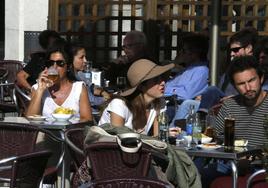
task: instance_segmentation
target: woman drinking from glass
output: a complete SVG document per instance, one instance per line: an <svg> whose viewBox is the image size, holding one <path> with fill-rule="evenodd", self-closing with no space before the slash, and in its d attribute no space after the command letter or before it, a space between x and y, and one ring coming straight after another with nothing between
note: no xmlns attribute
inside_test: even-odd
<svg viewBox="0 0 268 188"><path fill-rule="evenodd" d="M53 47L47 51L47 55L48 59L45 70L41 72L38 79L37 84L34 85L32 91L32 98L27 111L27 116L32 115L42 115L47 117L51 117L51 115L57 107L71 108L74 112L74 116L80 118L80 121L92 121L92 116L90 104L86 87L83 82L77 81L73 73L70 69L70 65L73 63L69 59L67 53L60 47ZM53 72L54 76L50 76L50 72ZM49 71L52 69L54 71Z"/></svg>

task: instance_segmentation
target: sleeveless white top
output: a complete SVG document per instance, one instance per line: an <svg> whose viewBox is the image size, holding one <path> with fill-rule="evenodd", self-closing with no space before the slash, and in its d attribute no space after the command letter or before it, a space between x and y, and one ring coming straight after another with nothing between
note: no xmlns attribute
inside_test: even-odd
<svg viewBox="0 0 268 188"><path fill-rule="evenodd" d="M78 118L80 117L79 105L80 97L82 91L82 87L84 83L85 82L79 81L77 81L72 84L72 88L70 93L66 99L61 106L61 107L68 108L75 110L75 112L74 116ZM55 103L53 99L48 90L45 90L45 91L42 97L41 105L42 111L42 115L51 118L49 117L53 117L51 115L56 108L60 107L59 105ZM36 90L38 86L36 83L33 87Z"/></svg>

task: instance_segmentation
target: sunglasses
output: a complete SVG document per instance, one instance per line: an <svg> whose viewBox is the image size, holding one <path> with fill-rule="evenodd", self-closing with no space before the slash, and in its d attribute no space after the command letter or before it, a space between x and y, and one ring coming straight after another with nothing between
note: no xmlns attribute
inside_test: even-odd
<svg viewBox="0 0 268 188"><path fill-rule="evenodd" d="M59 60L55 61L53 60L49 60L46 62L46 66L49 67L55 64L55 62L57 66L62 67L67 63L63 60Z"/></svg>
<svg viewBox="0 0 268 188"><path fill-rule="evenodd" d="M230 48L230 51L236 53L241 49L246 47L247 46L242 46L240 47Z"/></svg>

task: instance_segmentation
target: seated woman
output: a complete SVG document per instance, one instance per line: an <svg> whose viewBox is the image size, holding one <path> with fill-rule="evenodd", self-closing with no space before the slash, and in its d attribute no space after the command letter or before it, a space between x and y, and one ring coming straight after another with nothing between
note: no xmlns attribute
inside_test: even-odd
<svg viewBox="0 0 268 188"><path fill-rule="evenodd" d="M80 80L85 82L88 88L88 91L89 99L91 103L92 110L98 111L98 106L102 105L106 100L110 99L111 94L99 87L94 87L94 84L91 83L91 80L88 80L84 75L83 71L85 67L85 63L87 62L86 55L86 49L82 46L84 45L72 43L68 48L68 52L70 57L72 61L72 65L71 66L77 80Z"/></svg>
<svg viewBox="0 0 268 188"><path fill-rule="evenodd" d="M115 127L126 126L140 133L154 136L158 136L158 126L157 117L159 113L165 110L165 101L160 100L164 93L165 85L165 73L175 66L173 64L169 64L164 66L160 66L149 60L145 59L141 59L134 62L130 67L127 73L127 76L130 84L130 88L119 94L120 95L113 98L108 105L104 110L102 115L98 124L101 125L105 123L109 123ZM171 136L175 136L179 129L180 128L173 128L169 131Z"/></svg>
<svg viewBox="0 0 268 188"><path fill-rule="evenodd" d="M72 108L75 112L75 116L80 118L80 121L92 121L92 115L91 111L90 102L88 96L87 90L83 82L76 81L75 77L70 70L70 66L72 62L69 59L65 51L61 48L56 47L52 47L47 53L48 61L46 62L46 66L45 70L41 72L38 79L37 84L33 85L31 99L26 115L36 115L40 114L47 117L51 117L51 115L55 109L59 107ZM58 77L54 82L48 78L48 67L54 67L58 73Z"/></svg>

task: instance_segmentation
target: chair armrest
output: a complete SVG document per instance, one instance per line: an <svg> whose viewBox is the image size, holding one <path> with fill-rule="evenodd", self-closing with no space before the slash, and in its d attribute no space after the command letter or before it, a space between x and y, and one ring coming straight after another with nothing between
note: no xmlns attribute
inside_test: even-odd
<svg viewBox="0 0 268 188"><path fill-rule="evenodd" d="M31 97L26 94L26 93L21 90L17 84L14 85L16 92L17 92L27 100L30 101L31 99Z"/></svg>

